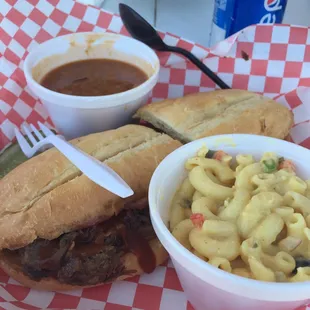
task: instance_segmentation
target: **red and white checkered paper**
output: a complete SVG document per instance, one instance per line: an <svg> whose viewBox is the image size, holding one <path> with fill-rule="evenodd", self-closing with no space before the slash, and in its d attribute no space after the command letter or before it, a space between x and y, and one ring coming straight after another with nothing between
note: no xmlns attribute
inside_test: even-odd
<svg viewBox="0 0 310 310"><path fill-rule="evenodd" d="M229 85L233 88L246 89L264 94L277 100L293 110L295 118L295 125L291 132L292 141L310 149L310 87L310 59L310 28L282 25L275 26L251 26L216 46L211 50L167 33L161 33L166 43L186 48L198 56ZM70 0L0 0L0 150L9 145L14 137L13 128L24 123L35 123L39 121L50 124L50 119L39 101L29 91L22 70L23 61L30 50L40 43L57 36L73 32L90 31L102 32L106 31L127 34L119 16ZM193 308L187 301L173 267L170 262L157 268L153 273L135 277L128 280L98 287L68 292L40 292L23 287L0 270L0 309L95 309L116 310L135 309L158 310L188 310ZM152 92L152 100L156 101L170 97L178 97L188 93L211 91L216 85L191 64L178 56L161 52L160 57L162 66L158 83ZM250 60L244 60L246 53Z"/></svg>

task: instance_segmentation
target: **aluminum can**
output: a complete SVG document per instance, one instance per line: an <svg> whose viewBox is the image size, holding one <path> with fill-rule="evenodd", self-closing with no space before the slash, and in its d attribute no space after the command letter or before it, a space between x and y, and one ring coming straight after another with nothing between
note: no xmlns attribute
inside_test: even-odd
<svg viewBox="0 0 310 310"><path fill-rule="evenodd" d="M210 46L226 38L248 26L254 24L269 24L282 23L283 18L288 0L215 0L215 4L212 25L210 36Z"/></svg>

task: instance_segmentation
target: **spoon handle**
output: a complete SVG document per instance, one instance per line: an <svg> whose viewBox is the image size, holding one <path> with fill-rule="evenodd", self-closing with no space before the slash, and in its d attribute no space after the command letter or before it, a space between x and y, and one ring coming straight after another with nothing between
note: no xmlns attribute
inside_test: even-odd
<svg viewBox="0 0 310 310"><path fill-rule="evenodd" d="M200 60L194 55L188 51L182 48L178 47L170 46L166 46L168 51L181 54L187 58L194 64L204 73L216 84L222 89L230 89L230 87L212 71Z"/></svg>

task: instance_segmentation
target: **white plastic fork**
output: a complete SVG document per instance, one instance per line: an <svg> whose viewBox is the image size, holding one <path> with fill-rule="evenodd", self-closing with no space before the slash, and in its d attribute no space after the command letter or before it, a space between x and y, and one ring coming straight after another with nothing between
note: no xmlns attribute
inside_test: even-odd
<svg viewBox="0 0 310 310"><path fill-rule="evenodd" d="M22 151L29 158L31 157L44 146L51 144L55 147L69 160L84 174L90 179L97 184L122 198L130 197L134 192L124 180L114 171L109 167L98 160L79 149L53 133L53 132L40 122L37 122L45 137L36 129L34 125L30 124L31 131L27 125L23 125L22 127L26 135L33 145L32 147L16 127L15 130L15 134ZM32 129L33 133L31 133Z"/></svg>

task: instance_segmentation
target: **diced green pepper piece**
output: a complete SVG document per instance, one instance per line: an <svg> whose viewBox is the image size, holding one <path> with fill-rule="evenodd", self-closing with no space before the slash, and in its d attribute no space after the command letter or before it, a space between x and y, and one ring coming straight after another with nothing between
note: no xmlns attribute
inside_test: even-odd
<svg viewBox="0 0 310 310"><path fill-rule="evenodd" d="M271 173L276 171L277 169L276 161L273 159L266 159L268 160L263 160L262 165L263 163L263 171L266 173Z"/></svg>

